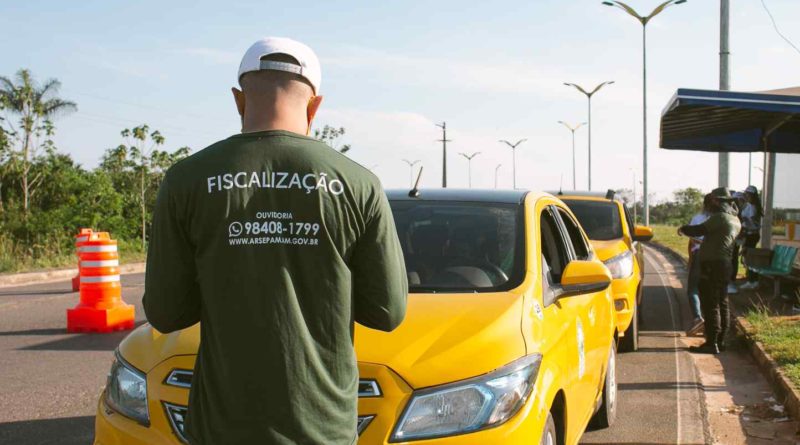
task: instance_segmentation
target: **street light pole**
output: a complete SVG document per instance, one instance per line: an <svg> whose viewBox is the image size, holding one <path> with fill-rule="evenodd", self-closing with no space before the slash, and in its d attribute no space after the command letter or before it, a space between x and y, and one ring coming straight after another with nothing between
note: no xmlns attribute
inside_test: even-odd
<svg viewBox="0 0 800 445"><path fill-rule="evenodd" d="M447 187L447 158L446 143L452 141L447 139L446 132L446 121L441 124L435 124L442 129L443 133L442 139L438 141L442 143L442 160L442 187L445 188Z"/></svg>
<svg viewBox="0 0 800 445"><path fill-rule="evenodd" d="M468 180L469 188L471 188L471 162L473 158L477 156L481 152L475 152L470 155L463 153L458 153L462 156L468 160Z"/></svg>
<svg viewBox="0 0 800 445"><path fill-rule="evenodd" d="M573 190L577 190L576 181L576 160L575 137L575 132L584 125L587 123L585 122L580 123L574 127L570 125L563 121L557 121L571 131L572 137L572 162Z"/></svg>
<svg viewBox="0 0 800 445"><path fill-rule="evenodd" d="M669 0L662 3L658 6L647 16L643 16L638 13L630 6L620 1L614 0L610 1L603 1L602 4L618 8L624 11L638 20L643 28L643 45L642 49L643 53L643 198L644 224L649 226L649 209L648 186L648 155L647 132L647 74L646 51L646 26L653 18L670 6L684 3L688 0Z"/></svg>
<svg viewBox="0 0 800 445"><path fill-rule="evenodd" d="M528 139L519 139L516 143L512 144L511 142L504 140L499 140L499 142L504 143L510 147L512 151L512 186L515 191L516 189L516 158L515 154L517 146L526 141Z"/></svg>
<svg viewBox="0 0 800 445"><path fill-rule="evenodd" d="M591 149L592 145L592 131L591 109L592 111L591 102L592 96L603 87L615 83L614 81L606 81L596 86L593 90L589 91L578 85L573 83L569 83L565 82L564 85L573 87L575 88L586 96L588 100L588 173L588 190L592 190L592 153Z"/></svg>
<svg viewBox="0 0 800 445"><path fill-rule="evenodd" d="M414 165L415 165L421 161L419 160L410 161L406 159L403 159L403 163L404 162L409 165L410 173L410 187L413 187L413 183L414 179L413 170Z"/></svg>
<svg viewBox="0 0 800 445"><path fill-rule="evenodd" d="M498 171L502 165L503 164L497 164L496 168L495 166L495 170L494 185L495 189L498 188Z"/></svg>
<svg viewBox="0 0 800 445"><path fill-rule="evenodd" d="M719 86L720 90L730 90L730 85L729 58L730 54L729 41L730 5L728 0L720 0L720 73ZM718 183L719 187L729 187L729 154L721 151L718 155Z"/></svg>

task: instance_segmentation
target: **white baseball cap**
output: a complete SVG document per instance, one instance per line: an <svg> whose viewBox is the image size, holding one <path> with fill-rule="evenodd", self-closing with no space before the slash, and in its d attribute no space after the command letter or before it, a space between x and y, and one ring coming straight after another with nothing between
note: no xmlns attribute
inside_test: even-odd
<svg viewBox="0 0 800 445"><path fill-rule="evenodd" d="M263 70L275 70L298 74L307 80L313 88L315 94L318 94L321 81L321 70L318 58L311 48L302 43L288 38L276 37L268 37L257 41L247 50L241 61L238 73L239 81L242 75L248 72ZM260 60L264 57L272 54L286 54L296 59L300 65L270 60Z"/></svg>

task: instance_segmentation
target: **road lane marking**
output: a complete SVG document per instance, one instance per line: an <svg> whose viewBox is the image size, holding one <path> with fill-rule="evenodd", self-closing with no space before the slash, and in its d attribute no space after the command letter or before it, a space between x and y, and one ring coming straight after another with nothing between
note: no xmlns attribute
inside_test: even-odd
<svg viewBox="0 0 800 445"><path fill-rule="evenodd" d="M680 384L680 361L678 351L678 336L673 336L673 346L675 362L676 387L675 389L676 395L677 439L676 444L681 445L682 429L682 425ZM662 275L663 270L657 263L650 259L650 263L656 271L658 277L670 308L670 317L673 331L677 331L674 313L674 306L672 302L672 298Z"/></svg>

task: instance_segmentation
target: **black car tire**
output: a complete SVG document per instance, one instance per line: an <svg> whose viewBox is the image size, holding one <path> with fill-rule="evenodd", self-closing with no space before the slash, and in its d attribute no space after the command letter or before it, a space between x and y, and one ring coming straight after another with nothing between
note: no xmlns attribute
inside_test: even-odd
<svg viewBox="0 0 800 445"><path fill-rule="evenodd" d="M540 445L557 445L558 443L557 431L554 419L553 418L552 413L548 413L548 417L540 441Z"/></svg>
<svg viewBox="0 0 800 445"><path fill-rule="evenodd" d="M609 355L606 373L603 389L601 405L599 409L593 417L591 422L594 427L601 428L608 428L614 424L616 417L618 396L617 391L616 366L616 348L613 343Z"/></svg>

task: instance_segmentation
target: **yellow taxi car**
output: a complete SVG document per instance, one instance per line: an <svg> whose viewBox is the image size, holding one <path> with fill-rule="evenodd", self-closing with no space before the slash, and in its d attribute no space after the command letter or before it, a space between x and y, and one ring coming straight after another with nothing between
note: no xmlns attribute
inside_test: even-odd
<svg viewBox="0 0 800 445"><path fill-rule="evenodd" d="M638 350L640 315L640 308L643 290L642 286L644 270L643 250L638 243L650 241L653 237L653 231L650 227L636 225L629 209L622 200L612 189L605 194L588 192L560 192L556 195L565 202L574 213L588 236L600 260L606 264L611 272L613 280L612 285L620 352L632 352Z"/></svg>
<svg viewBox="0 0 800 445"><path fill-rule="evenodd" d="M469 444L577 444L591 419L600 427L614 423L617 404L615 322L609 269L598 259L572 212L560 200L548 194L519 191L462 191L448 189L423 191L418 195L398 191L388 192L406 259L410 290L406 320L394 332L386 333L356 326L355 341L360 377L358 390L359 444L395 444L444 445ZM164 336L145 323L121 342L97 411L95 445L178 444L182 442L193 369L198 348L200 325Z"/></svg>

